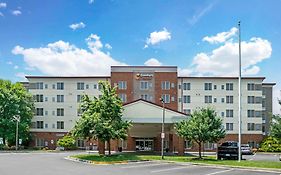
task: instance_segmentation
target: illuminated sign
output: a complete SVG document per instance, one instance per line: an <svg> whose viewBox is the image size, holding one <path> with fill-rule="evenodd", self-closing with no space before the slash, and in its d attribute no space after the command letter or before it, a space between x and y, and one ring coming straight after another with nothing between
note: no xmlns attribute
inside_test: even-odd
<svg viewBox="0 0 281 175"><path fill-rule="evenodd" d="M149 78L149 79L153 77L153 74L147 73L137 73L136 75L136 79L147 78L145 79Z"/></svg>

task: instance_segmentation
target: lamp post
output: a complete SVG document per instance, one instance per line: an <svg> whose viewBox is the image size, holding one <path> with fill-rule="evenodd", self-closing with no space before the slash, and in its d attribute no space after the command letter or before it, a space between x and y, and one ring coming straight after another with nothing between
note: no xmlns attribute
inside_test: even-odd
<svg viewBox="0 0 281 175"><path fill-rule="evenodd" d="M241 34L240 25L240 21L238 21L238 25L239 39L239 77L238 81L239 85L239 96L238 109L239 107L238 114L238 125L239 129L238 138L238 162L242 161L241 160L241 121L242 123L241 118Z"/></svg>
<svg viewBox="0 0 281 175"><path fill-rule="evenodd" d="M160 98L160 100L162 103L163 113L162 118L162 122L161 137L161 158L164 159L164 141L165 135L164 131L165 117L165 102L163 98Z"/></svg>
<svg viewBox="0 0 281 175"><path fill-rule="evenodd" d="M16 120L16 150L18 150L18 128L20 120L20 116L18 115L12 117Z"/></svg>

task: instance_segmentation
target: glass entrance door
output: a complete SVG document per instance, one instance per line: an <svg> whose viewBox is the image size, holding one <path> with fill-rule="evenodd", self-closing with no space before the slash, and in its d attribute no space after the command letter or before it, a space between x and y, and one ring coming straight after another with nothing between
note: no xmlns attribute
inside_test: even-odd
<svg viewBox="0 0 281 175"><path fill-rule="evenodd" d="M153 140L154 139L148 138L139 138L137 139L136 140L136 151L153 151L153 145L154 147Z"/></svg>

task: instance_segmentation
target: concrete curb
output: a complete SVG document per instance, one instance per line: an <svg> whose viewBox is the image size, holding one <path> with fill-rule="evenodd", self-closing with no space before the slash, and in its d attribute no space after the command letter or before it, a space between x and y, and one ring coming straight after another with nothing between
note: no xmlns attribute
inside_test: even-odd
<svg viewBox="0 0 281 175"><path fill-rule="evenodd" d="M149 160L136 160L120 161L105 162L97 161L85 160L77 158L74 158L70 156L66 157L64 157L64 159L72 161L77 162L88 164L95 165L108 165L123 164L133 163L151 161Z"/></svg>

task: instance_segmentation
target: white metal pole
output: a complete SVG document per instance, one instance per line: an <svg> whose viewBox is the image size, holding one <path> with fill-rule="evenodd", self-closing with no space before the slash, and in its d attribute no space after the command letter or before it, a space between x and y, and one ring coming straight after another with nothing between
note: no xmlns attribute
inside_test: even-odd
<svg viewBox="0 0 281 175"><path fill-rule="evenodd" d="M19 119L17 117L16 124L16 150L18 150L18 131Z"/></svg>
<svg viewBox="0 0 281 175"><path fill-rule="evenodd" d="M239 109L238 114L238 126L239 128L238 141L239 139L238 144L238 160L240 163L241 159L241 121L242 123L241 118L241 36L240 21L238 22L239 36L239 100L238 105Z"/></svg>
<svg viewBox="0 0 281 175"><path fill-rule="evenodd" d="M161 158L164 159L164 136L165 138L164 129L165 115L165 105L164 107L165 102L163 98L162 100L163 108L162 123L161 139Z"/></svg>

